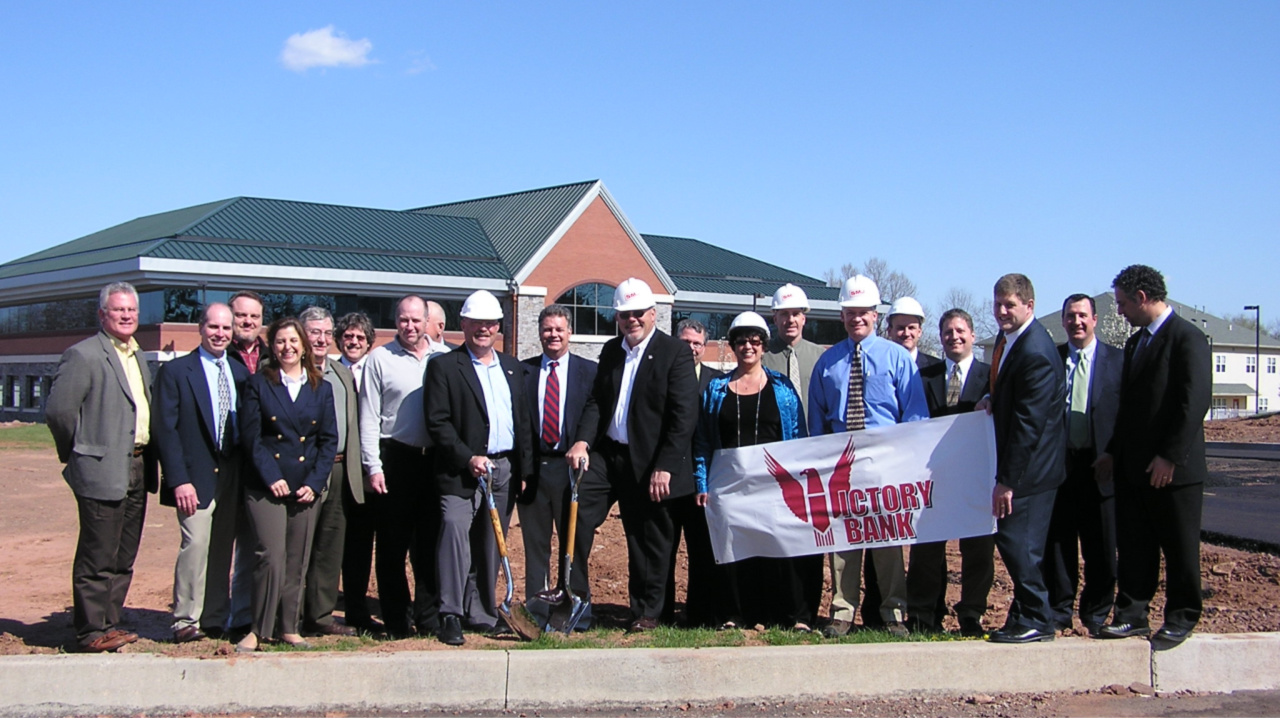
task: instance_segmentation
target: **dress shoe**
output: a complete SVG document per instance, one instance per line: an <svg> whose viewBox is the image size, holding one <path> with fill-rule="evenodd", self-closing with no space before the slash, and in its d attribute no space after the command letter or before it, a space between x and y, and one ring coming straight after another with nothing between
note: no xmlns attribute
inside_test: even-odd
<svg viewBox="0 0 1280 720"><path fill-rule="evenodd" d="M960 633L962 637L977 638L985 637L986 633L982 626L981 622L978 618L968 617L959 617Z"/></svg>
<svg viewBox="0 0 1280 720"><path fill-rule="evenodd" d="M1100 635L1102 624L1085 623L1084 627L1090 638L1098 638Z"/></svg>
<svg viewBox="0 0 1280 720"><path fill-rule="evenodd" d="M345 623L347 627L354 628L359 632L367 633L371 635L378 635L385 632L385 626L381 622L371 619L367 619L360 621L353 620L348 618Z"/></svg>
<svg viewBox="0 0 1280 720"><path fill-rule="evenodd" d="M356 629L335 621L325 624L312 626L306 629L305 634L315 636L329 636L350 637L359 634Z"/></svg>
<svg viewBox="0 0 1280 720"><path fill-rule="evenodd" d="M894 621L886 623L885 630L892 635L896 637L903 638L909 637L910 633L908 629L903 623Z"/></svg>
<svg viewBox="0 0 1280 720"><path fill-rule="evenodd" d="M822 635L827 638L832 639L843 637L847 635L852 628L852 623L849 621L834 619L822 629Z"/></svg>
<svg viewBox="0 0 1280 720"><path fill-rule="evenodd" d="M467 623L463 626L465 631L480 634L487 635L494 634L496 626L495 624L485 623Z"/></svg>
<svg viewBox="0 0 1280 720"><path fill-rule="evenodd" d="M200 631L208 638L216 640L220 640L227 635L221 627L200 627Z"/></svg>
<svg viewBox="0 0 1280 720"><path fill-rule="evenodd" d="M1051 631L1045 631L1019 625L1016 625L990 633L988 639L989 643L1022 644L1035 642L1054 641L1055 633Z"/></svg>
<svg viewBox="0 0 1280 720"><path fill-rule="evenodd" d="M99 636L87 642L81 643L77 648L78 652L87 653L113 652L129 643L119 635L113 636L108 633Z"/></svg>
<svg viewBox="0 0 1280 720"><path fill-rule="evenodd" d="M1148 625L1144 624L1140 625L1128 622L1114 623L1101 626L1098 632L1097 637L1105 639L1116 639L1140 636L1144 637L1150 634L1150 629Z"/></svg>
<svg viewBox="0 0 1280 720"><path fill-rule="evenodd" d="M138 641L139 637L137 633L121 628L114 628L106 633L106 635L115 638L122 638L125 644L132 643Z"/></svg>
<svg viewBox="0 0 1280 720"><path fill-rule="evenodd" d="M653 630L657 628L658 622L656 618L648 617L641 617L634 620L628 628L627 633L632 634L644 632Z"/></svg>
<svg viewBox="0 0 1280 720"><path fill-rule="evenodd" d="M1178 646L1188 638L1192 632L1190 629L1178 628L1170 626L1166 624L1159 629L1151 638L1150 642L1153 649L1159 651L1171 649Z"/></svg>
<svg viewBox="0 0 1280 720"><path fill-rule="evenodd" d="M300 635L290 634L281 634L280 642L293 648L299 650L307 650L312 649L312 645Z"/></svg>
<svg viewBox="0 0 1280 720"><path fill-rule="evenodd" d="M463 645L465 641L460 620L457 615L445 615L442 620L440 629L437 636L440 641L448 645L455 646Z"/></svg>
<svg viewBox="0 0 1280 720"><path fill-rule="evenodd" d="M178 644L196 641L204 639L208 636L196 626L183 626L174 632L173 638L173 642Z"/></svg>

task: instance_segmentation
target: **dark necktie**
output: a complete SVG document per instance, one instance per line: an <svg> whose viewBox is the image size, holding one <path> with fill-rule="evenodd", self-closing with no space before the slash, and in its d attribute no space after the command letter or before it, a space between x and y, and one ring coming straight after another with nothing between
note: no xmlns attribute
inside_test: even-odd
<svg viewBox="0 0 1280 720"><path fill-rule="evenodd" d="M959 401L962 389L960 378L960 365L956 363L949 378L947 387L946 406L953 407L957 405Z"/></svg>
<svg viewBox="0 0 1280 720"><path fill-rule="evenodd" d="M557 372L558 362L552 360L549 364L549 371L545 382L544 401L542 416L541 438L548 448L555 448L560 438L560 393L559 380Z"/></svg>
<svg viewBox="0 0 1280 720"><path fill-rule="evenodd" d="M219 447L224 450L227 444L226 440L227 420L229 416L231 403L229 383L226 371L224 358L219 358L214 361L218 369L218 415L217 422Z"/></svg>
<svg viewBox="0 0 1280 720"><path fill-rule="evenodd" d="M848 386L845 422L847 432L865 429L864 375L860 343L855 342L851 363Z"/></svg>

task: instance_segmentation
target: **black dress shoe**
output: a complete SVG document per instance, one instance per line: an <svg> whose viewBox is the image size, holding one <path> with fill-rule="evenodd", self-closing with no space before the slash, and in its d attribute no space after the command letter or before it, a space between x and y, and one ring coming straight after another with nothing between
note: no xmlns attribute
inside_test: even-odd
<svg viewBox="0 0 1280 720"><path fill-rule="evenodd" d="M1054 641L1055 633L1051 631L1045 631L1023 626L1017 625L992 632L987 640L994 643L1017 644L1022 644L1035 642Z"/></svg>
<svg viewBox="0 0 1280 720"><path fill-rule="evenodd" d="M960 633L963 637L980 638L986 634L979 619L970 617L963 617L959 619L960 629Z"/></svg>
<svg viewBox="0 0 1280 720"><path fill-rule="evenodd" d="M658 622L656 618L648 617L641 617L634 620L628 627L627 634L632 634L650 631L657 628Z"/></svg>
<svg viewBox="0 0 1280 720"><path fill-rule="evenodd" d="M1168 625L1164 625L1153 635L1150 641L1152 648L1158 651L1171 649L1179 645L1183 642L1191 635L1192 631L1188 629L1172 627Z"/></svg>
<svg viewBox="0 0 1280 720"><path fill-rule="evenodd" d="M216 640L222 639L226 634L221 627L200 627L200 631L208 638Z"/></svg>
<svg viewBox="0 0 1280 720"><path fill-rule="evenodd" d="M227 631L226 636L232 643L238 643L246 637L252 630L252 625L244 625L232 627Z"/></svg>
<svg viewBox="0 0 1280 720"><path fill-rule="evenodd" d="M1146 637L1150 632L1149 626L1144 624L1140 625L1128 622L1123 622L1104 625L1098 629L1097 637L1105 639L1116 639L1140 636Z"/></svg>
<svg viewBox="0 0 1280 720"><path fill-rule="evenodd" d="M1096 638L1100 637L1102 625L1100 624L1085 623L1084 626L1090 638Z"/></svg>
<svg viewBox="0 0 1280 720"><path fill-rule="evenodd" d="M463 645L465 641L463 635L462 627L458 616L452 615L447 615L443 617L440 629L437 636L440 641L448 645L455 646Z"/></svg>

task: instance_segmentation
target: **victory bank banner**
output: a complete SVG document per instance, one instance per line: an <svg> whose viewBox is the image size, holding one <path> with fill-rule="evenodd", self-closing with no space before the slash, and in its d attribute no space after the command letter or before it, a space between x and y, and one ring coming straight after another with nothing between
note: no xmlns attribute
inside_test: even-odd
<svg viewBox="0 0 1280 720"><path fill-rule="evenodd" d="M706 512L716 561L723 564L755 556L786 557L937 541L991 534L997 529L991 511L996 463L994 427L989 415L981 411L879 428L717 451L711 460L710 497Z"/></svg>

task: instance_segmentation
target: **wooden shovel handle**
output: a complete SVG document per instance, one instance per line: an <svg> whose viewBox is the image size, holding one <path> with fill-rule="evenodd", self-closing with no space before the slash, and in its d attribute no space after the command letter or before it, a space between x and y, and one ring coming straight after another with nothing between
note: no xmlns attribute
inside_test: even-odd
<svg viewBox="0 0 1280 720"><path fill-rule="evenodd" d="M505 540L501 527L501 522L497 508L491 507L489 512L494 531L500 557L507 558L507 550Z"/></svg>

